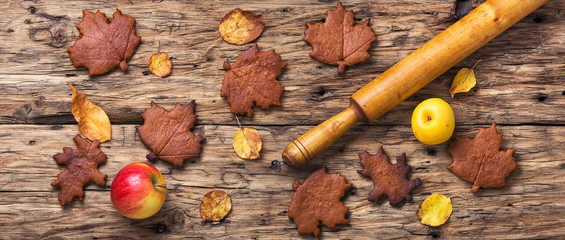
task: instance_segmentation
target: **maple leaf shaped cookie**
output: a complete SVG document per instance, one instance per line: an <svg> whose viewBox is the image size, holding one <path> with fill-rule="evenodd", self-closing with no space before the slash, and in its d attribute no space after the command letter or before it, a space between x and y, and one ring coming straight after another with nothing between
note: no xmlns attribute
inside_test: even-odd
<svg viewBox="0 0 565 240"><path fill-rule="evenodd" d="M51 183L52 187L58 186L61 190L58 198L62 206L73 201L73 197L79 197L79 201L83 201L84 193L83 189L84 185L93 180L98 185L105 187L107 175L99 172L97 168L100 164L106 163L106 155L98 148L99 144L98 139L91 143L77 134L73 139L77 146L77 150L67 147L62 148L64 152L54 155L55 162L60 165L65 164L67 168L57 175L57 180Z"/></svg>
<svg viewBox="0 0 565 240"><path fill-rule="evenodd" d="M137 126L138 133L143 143L153 152L147 155L147 159L152 160L160 159L170 163L178 167L182 167L184 160L194 157L200 157L201 143L206 139L200 135L195 135L190 131L193 127L198 115L194 115L195 101L193 100L190 104L186 105L178 104L171 110L167 111L153 102L151 104L151 108L147 108L141 115L145 123L141 126Z"/></svg>
<svg viewBox="0 0 565 240"><path fill-rule="evenodd" d="M486 188L501 188L507 185L505 180L512 171L516 170L517 166L513 155L516 150L514 149L500 150L502 139L502 133L499 134L496 129L496 125L494 121L490 128L479 128L478 132L474 139L455 137L455 140L451 141L448 150L452 157L452 163L446 168L452 171L455 175L473 184L471 192L476 193L481 187Z"/></svg>
<svg viewBox="0 0 565 240"><path fill-rule="evenodd" d="M254 103L264 109L268 110L270 105L281 106L280 97L284 89L276 79L281 73L283 68L288 64L282 61L280 56L273 50L263 52L259 50L257 44L253 46L240 55L232 65L227 62L224 63L224 67L227 71L224 77L223 84L221 90L221 97L226 97L229 104L231 113L240 115L245 114L250 118L252 117Z"/></svg>
<svg viewBox="0 0 565 240"><path fill-rule="evenodd" d="M365 152L359 154L361 164L364 168L364 170L359 170L358 173L364 176L371 177L373 181L374 187L368 198L369 201L377 202L382 195L387 195L391 206L397 206L405 200L410 201L412 200L411 192L416 188L420 186L421 182L419 178L412 180L407 179L407 175L412 167L406 164L406 157L405 153L398 157L395 165L391 164L381 145L376 155L372 155L365 151Z"/></svg>
<svg viewBox="0 0 565 240"><path fill-rule="evenodd" d="M337 9L333 10L328 10L326 19L324 23L306 23L307 28L304 33L305 35L304 40L312 46L312 50L310 56L324 63L338 66L338 74L344 73L346 66L350 66L367 60L370 56L368 50L371 44L376 38L372 28L368 26L370 19L365 20L362 24L354 25L354 15L351 10L346 12L341 2L338 2Z"/></svg>
<svg viewBox="0 0 565 240"><path fill-rule="evenodd" d="M125 71L128 67L126 62L133 54L137 46L140 42L141 37L136 36L135 26L135 19L127 15L123 15L118 8L113 15L113 20L109 23L109 19L104 14L99 11L95 13L83 10L83 18L77 26L81 35L79 39L75 41L72 47L67 50L70 54L70 58L75 67L83 66L89 69L89 76L99 75L107 72L119 65L121 69Z"/></svg>
<svg viewBox="0 0 565 240"><path fill-rule="evenodd" d="M303 234L313 234L317 237L320 233L319 222L331 228L335 228L337 224L344 224L350 222L344 217L348 210L340 200L345 195L345 190L352 186L352 183L346 183L346 179L338 173L328 174L325 167L313 172L301 185L296 179L292 185L295 192L292 197L291 204L288 211L289 218L292 218L298 227L298 233Z"/></svg>

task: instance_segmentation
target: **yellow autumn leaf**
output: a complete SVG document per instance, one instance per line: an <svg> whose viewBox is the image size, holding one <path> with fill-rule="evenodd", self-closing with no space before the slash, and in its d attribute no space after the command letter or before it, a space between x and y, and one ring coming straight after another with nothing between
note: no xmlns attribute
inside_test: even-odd
<svg viewBox="0 0 565 240"><path fill-rule="evenodd" d="M250 128L240 128L235 134L233 138L232 143L234 150L239 157L243 159L250 160L259 158L259 153L262 147L262 142L261 137L258 131L254 129Z"/></svg>
<svg viewBox="0 0 565 240"><path fill-rule="evenodd" d="M162 78L167 76L171 73L172 63L168 54L162 52L160 53L153 54L150 58L149 63L149 70L155 75Z"/></svg>
<svg viewBox="0 0 565 240"><path fill-rule="evenodd" d="M455 77L450 89L450 93L452 97L457 93L466 92L467 92L476 85L476 80L475 75L473 69L466 68L462 68L457 74Z"/></svg>
<svg viewBox="0 0 565 240"><path fill-rule="evenodd" d="M418 216L422 224L430 226L439 226L445 223L449 218L452 212L452 204L451 199L441 194L431 194L422 204L418 212Z"/></svg>
<svg viewBox="0 0 565 240"><path fill-rule="evenodd" d="M92 141L97 140L104 142L111 139L111 124L108 117L102 108L94 104L83 94L79 92L69 83L68 83L72 90L72 113L78 123L81 134Z"/></svg>
<svg viewBox="0 0 565 240"><path fill-rule="evenodd" d="M264 28L263 19L261 15L257 15L252 12L248 11L244 11L238 8L234 9L224 16L220 23L219 27L219 31L223 39L227 42L232 44L241 45L250 42L254 40L260 36Z"/></svg>
<svg viewBox="0 0 565 240"><path fill-rule="evenodd" d="M200 213L203 220L207 221L218 222L225 218L230 211L231 211L232 205L231 197L225 192L220 190L214 190L207 193L202 199L200 207Z"/></svg>

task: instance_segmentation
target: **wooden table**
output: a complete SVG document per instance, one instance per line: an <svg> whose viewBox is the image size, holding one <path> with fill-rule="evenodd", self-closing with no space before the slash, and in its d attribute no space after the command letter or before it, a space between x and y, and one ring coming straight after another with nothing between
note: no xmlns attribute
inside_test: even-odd
<svg viewBox="0 0 565 240"><path fill-rule="evenodd" d="M0 230L4 239L73 238L182 238L277 239L300 238L295 225L287 216L294 178L302 181L314 170L327 165L329 172L341 172L354 186L343 199L350 223L333 230L323 227L321 237L331 239L429 238L565 238L565 81L565 0L552 0L373 123L357 125L321 155L301 169L284 168L280 173L269 169L272 160L281 160L281 152L293 139L348 106L348 96L454 22L449 16L453 0L344 1L344 6L355 13L357 22L369 17L377 39L370 51L371 59L350 68L342 75L336 75L336 67L320 63L309 57L310 47L303 39L304 22L323 22L327 10L335 8L337 2L296 0L282 1L80 1L76 0L24 1L9 0L0 4L3 10L0 20L0 180ZM139 138L134 127L142 124L141 114L153 101L170 110L176 102L185 104L194 99L199 117L194 131L207 137L201 158L188 160L181 169L160 161L153 163L163 173L169 189L166 202L158 214L146 220L130 220L121 216L111 205L109 187L118 170L131 162L144 161L148 151ZM233 151L231 141L238 126L226 100L219 96L225 70L221 67L224 61L232 62L252 44L237 46L220 41L202 58L203 53L218 37L218 24L224 14L237 7L265 15L265 30L257 42L261 50L275 49L288 64L279 80L285 87L281 107L272 107L270 111L256 110L252 119L240 117L242 125L258 129L264 141L260 159L253 161L240 160ZM514 148L518 169L507 178L508 187L501 189L482 189L476 194L470 193L471 185L445 169L451 160L446 143L429 147L418 142L411 133L410 120L412 111L419 102L430 97L439 97L450 103L456 114L455 135L473 137L479 127L487 127L494 121L504 135L503 148ZM56 164L52 156L66 147L75 147L72 139L79 131L70 109L71 92L66 82L71 83L107 112L112 122L113 138L100 146L109 161L99 169L109 175L106 186L87 185L84 202L75 201L67 207L61 207L57 199L60 190L49 185L64 168ZM82 18L81 9L104 11L109 18L116 8L137 19L136 29L142 40L126 72L116 69L102 76L89 77L85 68L75 69L66 50L78 37L76 25ZM405 151L411 169L411 178L420 178L424 184L413 192L414 200L395 209L384 199L375 204L366 200L373 182L355 172L361 168L357 154L365 150L374 154L381 145L392 159ZM444 226L433 228L418 223L417 211L422 201L432 193L466 196L454 199L454 213ZM203 223L198 210L202 196L213 188L232 192L233 210L221 223ZM448 91L454 76L461 67L470 67L481 58L476 68L477 86L469 92L451 97ZM158 78L146 72L150 55L156 52L160 42L160 50L173 56L173 72L168 78Z"/></svg>

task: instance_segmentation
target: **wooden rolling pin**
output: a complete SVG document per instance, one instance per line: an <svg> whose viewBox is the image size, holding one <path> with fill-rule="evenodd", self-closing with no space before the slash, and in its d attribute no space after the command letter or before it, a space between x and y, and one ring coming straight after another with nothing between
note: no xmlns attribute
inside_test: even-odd
<svg viewBox="0 0 565 240"><path fill-rule="evenodd" d="M310 130L289 144L282 154L283 158L287 165L295 168L301 166L322 152L358 122L370 123L410 96L511 26L544 4L547 0L488 0L472 11L466 16L439 34L353 94L350 99L350 106L345 110Z"/></svg>

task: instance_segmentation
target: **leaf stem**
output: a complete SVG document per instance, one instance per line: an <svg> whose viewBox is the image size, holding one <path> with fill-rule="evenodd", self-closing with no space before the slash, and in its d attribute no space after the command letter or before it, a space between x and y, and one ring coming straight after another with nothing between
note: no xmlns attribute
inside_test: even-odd
<svg viewBox="0 0 565 240"><path fill-rule="evenodd" d="M205 51L201 56L202 57L203 57L208 53L210 49L214 47L218 41L223 37L220 35Z"/></svg>
<svg viewBox="0 0 565 240"><path fill-rule="evenodd" d="M242 126L237 116L237 115L234 114L235 117L239 126L239 128L243 130Z"/></svg>
<svg viewBox="0 0 565 240"><path fill-rule="evenodd" d="M235 189L229 193L228 192L228 196L232 196L234 194L243 186L244 182L245 181L241 181L241 184Z"/></svg>
<svg viewBox="0 0 565 240"><path fill-rule="evenodd" d="M466 81L468 77L473 71L476 66L482 59L479 59L472 67L469 71L464 79L461 83L464 83Z"/></svg>
<svg viewBox="0 0 565 240"><path fill-rule="evenodd" d="M477 61L472 67L471 70L473 70L476 66L482 59L482 58L478 60Z"/></svg>
<svg viewBox="0 0 565 240"><path fill-rule="evenodd" d="M462 195L456 195L448 197L449 199L459 197L465 199L463 200L467 200L467 198Z"/></svg>

